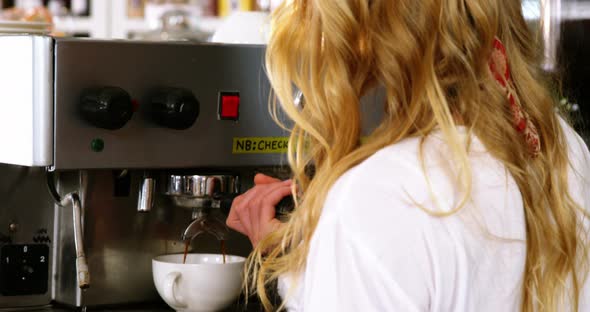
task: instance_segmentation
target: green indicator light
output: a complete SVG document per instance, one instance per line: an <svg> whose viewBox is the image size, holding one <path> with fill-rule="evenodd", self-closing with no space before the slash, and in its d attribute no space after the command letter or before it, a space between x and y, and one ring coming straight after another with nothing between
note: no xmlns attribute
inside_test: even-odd
<svg viewBox="0 0 590 312"><path fill-rule="evenodd" d="M91 147L92 151L97 152L102 152L104 149L104 141L101 139L93 139L91 143Z"/></svg>

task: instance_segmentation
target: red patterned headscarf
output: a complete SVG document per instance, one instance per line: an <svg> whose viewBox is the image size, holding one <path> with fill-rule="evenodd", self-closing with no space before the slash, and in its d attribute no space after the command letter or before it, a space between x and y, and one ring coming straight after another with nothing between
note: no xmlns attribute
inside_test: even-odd
<svg viewBox="0 0 590 312"><path fill-rule="evenodd" d="M512 80L506 49L502 42L497 38L495 38L492 53L490 59L489 66L491 73L505 92L513 117L513 122L517 131L523 135L525 141L528 146L530 154L534 158L539 155L541 148L540 138L536 127L528 115L523 109L514 87Z"/></svg>

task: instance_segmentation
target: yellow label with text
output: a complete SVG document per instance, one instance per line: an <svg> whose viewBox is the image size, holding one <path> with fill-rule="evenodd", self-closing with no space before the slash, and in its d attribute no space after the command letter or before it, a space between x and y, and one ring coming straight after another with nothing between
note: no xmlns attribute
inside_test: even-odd
<svg viewBox="0 0 590 312"><path fill-rule="evenodd" d="M239 137L233 139L233 143L232 154L282 154L287 152L289 137Z"/></svg>

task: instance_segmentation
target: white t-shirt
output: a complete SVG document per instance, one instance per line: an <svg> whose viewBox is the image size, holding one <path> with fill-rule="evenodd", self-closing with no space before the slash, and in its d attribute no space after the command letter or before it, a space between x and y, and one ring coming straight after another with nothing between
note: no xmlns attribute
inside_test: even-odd
<svg viewBox="0 0 590 312"><path fill-rule="evenodd" d="M433 134L424 143L425 173L419 158L420 138L409 138L379 151L368 159L344 174L334 185L328 195L317 229L313 236L304 273L299 277L284 276L279 279L279 292L284 299L287 295L287 309L291 311L518 311L522 294L522 280L526 254L525 237L525 223L521 193L502 163L490 156L480 141L473 136L469 157L473 175L471 199L463 209L448 217L432 216L420 208L436 211L449 211L456 208L462 197L457 190L454 168L449 161L450 152L440 134ZM569 176L570 193L579 204L590 211L590 189L586 178L590 178L590 156L585 144L575 132L564 123L572 166ZM587 282L583 293L581 311L590 311L590 287ZM466 138L466 129L460 130Z"/></svg>

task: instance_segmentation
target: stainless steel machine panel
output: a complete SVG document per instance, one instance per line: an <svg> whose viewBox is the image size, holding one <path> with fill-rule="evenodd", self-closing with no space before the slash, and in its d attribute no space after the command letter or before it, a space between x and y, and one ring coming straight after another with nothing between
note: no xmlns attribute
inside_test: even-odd
<svg viewBox="0 0 590 312"><path fill-rule="evenodd" d="M149 43L123 41L57 40L55 50L56 85L55 104L55 169L101 168L148 168L225 167L271 165L280 164L283 158L278 154L267 153L245 154L233 154L234 138L253 137L287 137L286 133L275 124L268 111L269 86L263 69L264 47L256 46L197 45L193 44ZM98 128L83 120L78 112L81 94L90 87L116 86L128 92L139 105L129 122L120 130L107 130ZM156 89L167 87L189 89L200 103L200 113L194 125L185 130L175 130L157 125L149 116L151 96ZM220 92L239 92L240 101L239 120L218 120L218 101ZM91 147L93 140L99 140L104 143L104 149L96 153ZM275 148L285 143L276 138Z"/></svg>

